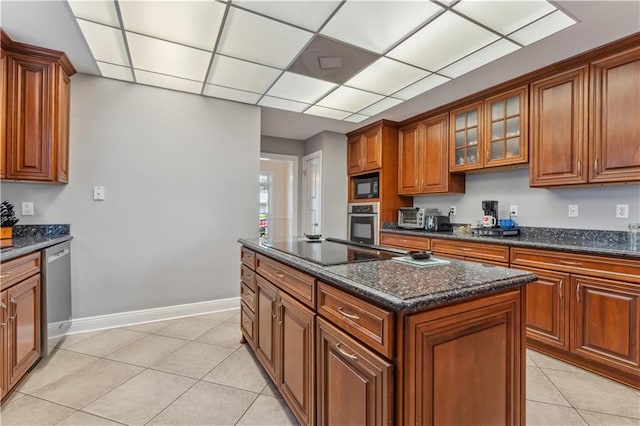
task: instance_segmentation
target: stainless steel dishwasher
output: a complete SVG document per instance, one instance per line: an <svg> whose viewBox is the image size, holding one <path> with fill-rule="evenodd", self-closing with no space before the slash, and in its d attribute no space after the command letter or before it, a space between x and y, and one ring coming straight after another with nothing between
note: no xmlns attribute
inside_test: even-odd
<svg viewBox="0 0 640 426"><path fill-rule="evenodd" d="M69 328L71 324L71 291L70 240L50 247L44 250L43 262L44 266L44 284L42 292L42 316L43 320L42 333L42 355L46 356L50 354Z"/></svg>

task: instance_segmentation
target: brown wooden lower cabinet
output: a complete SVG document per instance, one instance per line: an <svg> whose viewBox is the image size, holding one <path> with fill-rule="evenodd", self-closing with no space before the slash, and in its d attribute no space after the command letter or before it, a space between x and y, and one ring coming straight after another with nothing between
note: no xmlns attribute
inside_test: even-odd
<svg viewBox="0 0 640 426"><path fill-rule="evenodd" d="M318 387L318 425L393 425L393 366L389 362L319 317L317 322L318 336L317 375Z"/></svg>
<svg viewBox="0 0 640 426"><path fill-rule="evenodd" d="M1 400L5 399L40 357L41 349L41 298L40 252L35 252L3 263L0 298L0 357L1 363L0 388Z"/></svg>
<svg viewBox="0 0 640 426"><path fill-rule="evenodd" d="M256 324L255 353L267 373L271 378L296 417L301 424L313 424L315 420L315 383L314 378L315 360L315 313L262 277L258 275L256 297Z"/></svg>
<svg viewBox="0 0 640 426"><path fill-rule="evenodd" d="M404 363L404 424L441 425L479 424L508 425L524 424L524 341L521 294L519 290L479 299L408 316L405 321L406 337Z"/></svg>

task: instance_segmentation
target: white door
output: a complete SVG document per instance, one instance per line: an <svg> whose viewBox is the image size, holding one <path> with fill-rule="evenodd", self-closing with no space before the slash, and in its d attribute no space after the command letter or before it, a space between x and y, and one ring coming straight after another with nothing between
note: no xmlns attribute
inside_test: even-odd
<svg viewBox="0 0 640 426"><path fill-rule="evenodd" d="M306 234L322 234L322 207L321 203L322 197L322 152L317 152L303 157L303 210L304 214L303 231Z"/></svg>

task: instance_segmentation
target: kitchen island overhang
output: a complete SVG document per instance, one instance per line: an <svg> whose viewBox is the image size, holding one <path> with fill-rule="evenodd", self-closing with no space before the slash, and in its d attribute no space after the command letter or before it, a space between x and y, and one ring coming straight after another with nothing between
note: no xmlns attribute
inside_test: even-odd
<svg viewBox="0 0 640 426"><path fill-rule="evenodd" d="M324 424L360 420L367 424L463 424L524 424L525 354L524 325L524 285L537 279L533 273L451 259L449 263L427 268L419 268L390 260L371 261L329 266L322 266L266 246L257 239L240 239L243 255L243 305L243 334L300 422L304 424ZM304 303L306 326L305 332L293 332L285 311L297 300ZM356 393L362 388L363 407L344 407L348 402L333 398L330 390L339 385ZM299 365L297 373L306 377L298 392L291 392L291 365ZM303 287L297 284L296 274L307 280ZM270 353L266 363L274 366L271 371L265 366L265 350ZM299 350L291 351L293 341L300 345ZM338 376L344 383L334 383Z"/></svg>

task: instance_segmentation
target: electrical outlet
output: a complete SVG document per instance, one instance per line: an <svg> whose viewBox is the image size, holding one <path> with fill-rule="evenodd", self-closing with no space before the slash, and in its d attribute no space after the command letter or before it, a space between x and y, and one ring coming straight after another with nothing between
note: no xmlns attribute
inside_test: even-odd
<svg viewBox="0 0 640 426"><path fill-rule="evenodd" d="M96 201L103 201L105 198L105 187L103 186L94 186L93 189L93 200Z"/></svg>
<svg viewBox="0 0 640 426"><path fill-rule="evenodd" d="M450 215L456 215L457 210L456 207L457 206L451 206L449 212Z"/></svg>
<svg viewBox="0 0 640 426"><path fill-rule="evenodd" d="M628 218L629 216L629 205L627 204L617 204L616 207L616 218Z"/></svg>
<svg viewBox="0 0 640 426"><path fill-rule="evenodd" d="M510 216L518 216L518 206L516 205L510 205Z"/></svg>
<svg viewBox="0 0 640 426"><path fill-rule="evenodd" d="M571 204L569 205L568 206L568 217L574 218L579 217L579 206L576 204Z"/></svg>
<svg viewBox="0 0 640 426"><path fill-rule="evenodd" d="M32 202L22 202L22 216L33 216L34 214L34 203Z"/></svg>

